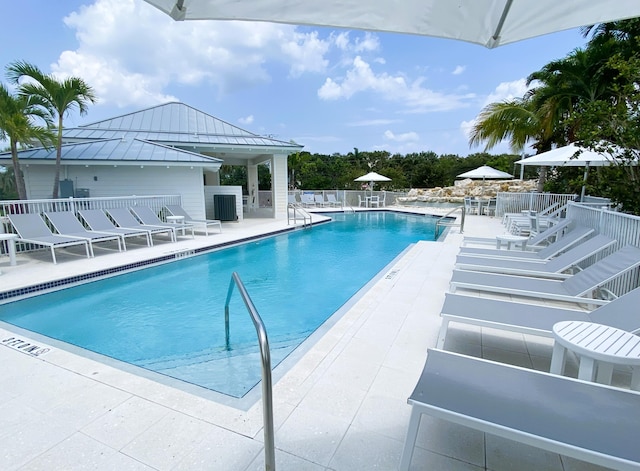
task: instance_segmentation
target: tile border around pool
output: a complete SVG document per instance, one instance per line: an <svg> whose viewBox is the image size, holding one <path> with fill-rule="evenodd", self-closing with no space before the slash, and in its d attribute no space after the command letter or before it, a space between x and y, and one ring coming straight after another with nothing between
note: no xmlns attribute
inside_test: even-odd
<svg viewBox="0 0 640 471"><path fill-rule="evenodd" d="M164 263L201 254L205 252L217 250L297 230L302 230L306 228L299 226L295 226L235 240L198 248L176 251L170 254L97 271L69 277L16 289L0 292L0 305L54 289L72 285L146 267L152 265ZM427 217L442 217L426 213L417 213L409 210L382 209L366 211L368 212L393 212L401 214L409 214ZM346 211L324 211L318 214L324 215L334 213L346 213ZM313 222L314 226L330 222L331 219ZM446 235L446 228L442 235Z"/></svg>

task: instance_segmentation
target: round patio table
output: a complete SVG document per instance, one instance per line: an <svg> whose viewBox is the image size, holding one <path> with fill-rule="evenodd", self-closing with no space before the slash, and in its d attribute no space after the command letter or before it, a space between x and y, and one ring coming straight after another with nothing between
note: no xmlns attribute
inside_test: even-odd
<svg viewBox="0 0 640 471"><path fill-rule="evenodd" d="M608 326L589 322L564 321L556 323L553 327L554 344L550 372L554 374L563 374L564 369L566 350L572 351L578 356L579 362L578 379L593 381L597 370L597 382L610 385L614 365L626 365L632 367L631 389L640 391L640 337L627 331Z"/></svg>
<svg viewBox="0 0 640 471"><path fill-rule="evenodd" d="M510 234L500 235L496 236L496 248L499 250L504 242L506 244L508 249L511 250L513 245L520 245L522 251L526 250L527 242L529 238L525 236L521 236Z"/></svg>

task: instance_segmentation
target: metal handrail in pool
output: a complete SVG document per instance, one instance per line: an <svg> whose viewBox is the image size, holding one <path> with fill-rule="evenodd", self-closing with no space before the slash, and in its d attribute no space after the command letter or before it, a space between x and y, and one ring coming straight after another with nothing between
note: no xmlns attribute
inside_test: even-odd
<svg viewBox="0 0 640 471"><path fill-rule="evenodd" d="M465 220L466 210L464 205L452 209L443 216L439 218L436 222L435 227L435 235L434 237L436 241L440 234L440 227L451 227L460 226L460 233L464 233L464 226ZM449 217L450 215L459 210L461 211L461 220L460 224L445 222Z"/></svg>
<svg viewBox="0 0 640 471"><path fill-rule="evenodd" d="M231 296L233 292L234 285L237 285L240 294L251 317L256 331L260 348L262 362L262 387L264 431L265 461L265 471L275 471L275 456L274 433L273 407L271 365L269 344L266 329L262 320L237 272L233 271L228 291L225 306L225 330L226 348L230 349L229 324L229 304Z"/></svg>

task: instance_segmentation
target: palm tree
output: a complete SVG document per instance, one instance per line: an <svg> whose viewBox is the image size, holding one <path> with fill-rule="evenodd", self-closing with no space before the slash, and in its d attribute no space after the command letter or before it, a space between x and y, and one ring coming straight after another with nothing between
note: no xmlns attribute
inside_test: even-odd
<svg viewBox="0 0 640 471"><path fill-rule="evenodd" d="M42 109L41 104L37 97L18 95L14 97L4 85L0 83L0 138L9 140L16 188L19 199L27 199L24 177L21 171L18 156L18 145L30 145L37 140L45 147L53 140L53 136L48 127L50 123L48 114ZM46 123L47 127L36 125L34 119L41 119Z"/></svg>
<svg viewBox="0 0 640 471"><path fill-rule="evenodd" d="M17 61L7 66L7 76L14 83L19 85L18 94L22 96L29 96L38 97L43 108L54 122L57 120L56 159L54 182L52 194L53 199L58 197L62 148L63 118L72 110L77 108L82 116L88 112L88 103L95 103L96 99L93 89L80 78L76 77L71 77L64 79L57 79L53 76L44 74L39 68L26 62ZM31 80L21 81L24 77Z"/></svg>

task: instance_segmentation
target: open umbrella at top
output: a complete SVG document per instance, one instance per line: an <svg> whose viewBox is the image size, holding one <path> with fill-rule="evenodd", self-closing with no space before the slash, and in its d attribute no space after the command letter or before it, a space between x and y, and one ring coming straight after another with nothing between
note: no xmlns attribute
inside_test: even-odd
<svg viewBox="0 0 640 471"><path fill-rule="evenodd" d="M606 166L620 162L610 154L593 151L589 149L572 144L556 148L515 162L521 165L547 166L554 167L585 167L583 179L583 184L581 192L581 200L584 199L587 179L590 166Z"/></svg>
<svg viewBox="0 0 640 471"><path fill-rule="evenodd" d="M557 31L640 16L640 3L636 0L574 0L563 1L551 0L510 0L492 1L462 0L456 1L428 0L399 2L395 0L345 0L324 2L308 1L266 0L250 2L222 0L144 0L179 21L208 19L221 20L244 20L305 25L329 26L351 29L391 32L449 38L471 42L490 48Z"/></svg>
<svg viewBox="0 0 640 471"><path fill-rule="evenodd" d="M461 178L480 179L484 180L487 179L508 179L513 178L513 175L496 169L492 167L484 165L473 170L457 175L457 178Z"/></svg>
<svg viewBox="0 0 640 471"><path fill-rule="evenodd" d="M371 192L373 196L373 187L376 182L382 182L391 181L391 179L385 176L379 174L375 172L370 172L353 180L355 181L362 182L368 182Z"/></svg>
<svg viewBox="0 0 640 471"><path fill-rule="evenodd" d="M482 179L483 183L481 189L483 195L484 193L484 179L508 179L513 178L513 175L496 169L492 167L484 165L473 170L457 175L457 178Z"/></svg>

